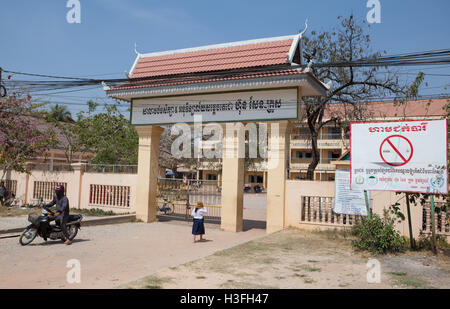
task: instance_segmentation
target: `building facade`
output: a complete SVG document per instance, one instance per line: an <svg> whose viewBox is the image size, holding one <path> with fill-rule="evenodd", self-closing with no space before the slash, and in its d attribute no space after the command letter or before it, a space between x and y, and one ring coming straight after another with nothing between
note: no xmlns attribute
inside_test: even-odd
<svg viewBox="0 0 450 309"><path fill-rule="evenodd" d="M364 107L368 116L364 121L381 121L427 119L443 119L446 115L445 106L450 103L450 98L434 98L436 99L417 100L409 101L403 104L399 104L394 101L382 101L361 103ZM323 181L334 181L335 170L336 165L332 163L350 150L350 130L349 125L342 127L332 124L328 124L319 130L319 134L317 144L320 156L320 160L314 172L314 180ZM290 137L289 164L288 178L292 180L305 180L308 168L312 160L312 150L310 132L306 122L299 121L294 124ZM267 173L263 162L255 165L245 171L245 176L244 183L253 187L258 185L264 188L267 186L266 178ZM217 164L215 168L209 164L204 162L199 168L197 175L199 180L208 180L215 179L220 180L220 164ZM335 110L343 107L342 105L331 103L325 116L329 117Z"/></svg>

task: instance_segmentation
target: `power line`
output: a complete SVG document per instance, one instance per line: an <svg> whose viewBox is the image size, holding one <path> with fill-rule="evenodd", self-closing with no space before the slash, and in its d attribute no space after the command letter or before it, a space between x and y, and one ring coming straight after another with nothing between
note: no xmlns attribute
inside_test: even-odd
<svg viewBox="0 0 450 309"><path fill-rule="evenodd" d="M163 83L168 81L175 82L187 82L192 78L204 78L205 80L219 78L235 77L235 74L255 74L263 71L265 73L302 68L306 65L277 65L279 66L238 69L235 70L193 73L136 78L126 78L102 80L96 79L88 79L28 73L19 72L4 70L6 72L23 75L62 79L69 79L72 81L17 81L26 86L33 87L41 87L37 91L42 90L57 89L71 87L79 87L91 85L99 85L104 82L116 85L121 83L135 86L139 86L141 82L146 83ZM313 64L313 67L318 68L360 67L400 66L433 65L446 63L450 63L450 50L437 50L417 53L404 54L374 58L369 58L352 61L328 62Z"/></svg>

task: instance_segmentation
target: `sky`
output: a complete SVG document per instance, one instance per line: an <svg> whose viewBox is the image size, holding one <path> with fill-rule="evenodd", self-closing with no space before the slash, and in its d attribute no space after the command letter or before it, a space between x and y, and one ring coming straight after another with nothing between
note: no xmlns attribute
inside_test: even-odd
<svg viewBox="0 0 450 309"><path fill-rule="evenodd" d="M66 7L68 0L1 0L0 11L0 67L7 70L52 75L100 78L123 78L135 59L134 46L136 42L138 52L145 53L252 39L295 34L304 28L304 22L308 19L308 30L330 30L338 24L337 17L353 14L357 19L365 20L370 8L366 8L367 0L347 0L343 1L329 0L279 0L275 1L257 0L230 0L226 1L206 0L173 1L131 0L79 0L81 7L81 23L68 23L66 17L70 9ZM371 25L369 31L373 51L386 51L388 55L450 48L450 17L450 0L379 0L381 5L381 23ZM427 73L449 75L427 77L428 84L420 90L425 95L450 92L445 86L450 85L450 65L436 67L407 67L399 69L404 82L411 81L420 69ZM73 114L87 109L85 102L92 97L100 103L108 102L101 88L89 90L66 93L53 93L39 98L66 105ZM24 77L12 76L18 80Z"/></svg>

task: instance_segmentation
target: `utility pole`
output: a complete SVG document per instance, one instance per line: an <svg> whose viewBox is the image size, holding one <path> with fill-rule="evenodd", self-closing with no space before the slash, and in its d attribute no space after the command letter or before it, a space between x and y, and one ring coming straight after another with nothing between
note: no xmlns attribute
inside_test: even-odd
<svg viewBox="0 0 450 309"><path fill-rule="evenodd" d="M2 71L3 71L1 67L0 68L0 97L6 97L7 94L6 87L5 88L2 84Z"/></svg>

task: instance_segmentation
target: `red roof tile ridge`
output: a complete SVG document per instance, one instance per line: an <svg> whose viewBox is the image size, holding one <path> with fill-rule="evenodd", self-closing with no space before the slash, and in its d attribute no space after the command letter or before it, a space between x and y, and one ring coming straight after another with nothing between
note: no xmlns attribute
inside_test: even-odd
<svg viewBox="0 0 450 309"><path fill-rule="evenodd" d="M270 42L285 41L294 39L298 35L289 35L285 36L282 36L249 40L215 44L189 48L179 49L164 51L147 53L143 54L139 54L141 58L153 57L170 55L204 51L210 50L227 48L241 46L261 44Z"/></svg>
<svg viewBox="0 0 450 309"><path fill-rule="evenodd" d="M244 54L255 51L255 48L250 48L246 49L238 49L230 50L232 49L216 50L209 50L208 53L192 52L187 53L170 55L170 58L166 56L145 57L141 58L141 63L146 63L161 62L165 60L168 61L187 59L191 60L197 58L213 58L219 55L221 56L221 59L230 58L235 58L237 54ZM268 55L272 55L275 53L285 53L285 48L291 45L291 43L282 46L278 45L269 46L262 48L257 48L263 50L258 52L258 56Z"/></svg>

